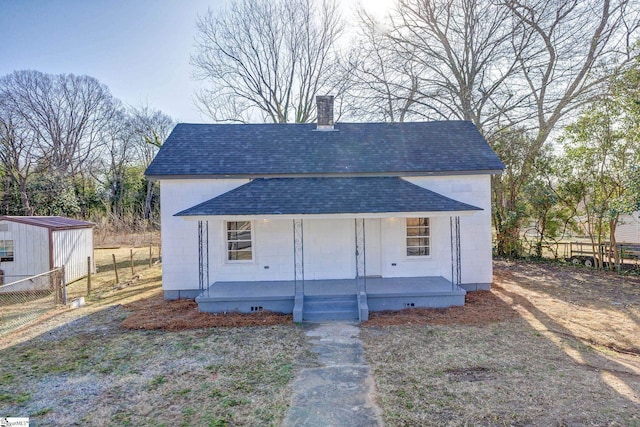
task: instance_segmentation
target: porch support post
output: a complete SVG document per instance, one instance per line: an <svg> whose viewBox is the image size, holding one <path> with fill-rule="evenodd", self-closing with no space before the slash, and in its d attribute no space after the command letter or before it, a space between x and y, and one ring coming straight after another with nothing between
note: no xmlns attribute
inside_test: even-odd
<svg viewBox="0 0 640 427"><path fill-rule="evenodd" d="M452 290L461 285L461 261L460 238L460 219L459 215L454 217L450 217L451 248L451 272Z"/></svg>
<svg viewBox="0 0 640 427"><path fill-rule="evenodd" d="M200 221L198 223L198 254L199 276L199 290L201 295L203 295L205 290L209 293L209 244L208 221Z"/></svg>
<svg viewBox="0 0 640 427"><path fill-rule="evenodd" d="M303 322L304 290L304 244L303 221L302 219L293 219L294 265L294 284L295 288L294 299L293 318L294 322Z"/></svg>
<svg viewBox="0 0 640 427"><path fill-rule="evenodd" d="M357 301L358 305L359 320L362 321L368 320L368 306L366 292L366 267L365 220L362 218L355 218L355 246L356 268Z"/></svg>

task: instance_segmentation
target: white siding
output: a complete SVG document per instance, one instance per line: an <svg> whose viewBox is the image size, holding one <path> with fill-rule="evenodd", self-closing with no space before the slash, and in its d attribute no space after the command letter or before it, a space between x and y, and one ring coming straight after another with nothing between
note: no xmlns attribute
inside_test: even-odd
<svg viewBox="0 0 640 427"><path fill-rule="evenodd" d="M174 216L174 214L229 191L248 182L248 180L204 180L170 180L162 181L160 185L161 203L161 210L163 269L163 288L167 290L198 289L198 246L197 221L188 221L183 218ZM209 221L210 242L216 242L213 238L217 232L219 240L221 233L221 226L216 228L215 223ZM216 253L215 244L210 244L210 251Z"/></svg>
<svg viewBox="0 0 640 427"><path fill-rule="evenodd" d="M225 243L225 223L221 220L209 220L210 282L219 281L267 281L292 280L294 274L292 221L286 220L258 220L252 221L252 229L254 245L252 261L228 261ZM165 263L163 259L163 271Z"/></svg>
<svg viewBox="0 0 640 427"><path fill-rule="evenodd" d="M93 228L81 228L83 229L59 230L53 232L54 267L65 266L65 279L67 283L71 282L87 275L87 257L91 257L93 262Z"/></svg>
<svg viewBox="0 0 640 427"><path fill-rule="evenodd" d="M4 232L0 232L0 240L14 240L14 262L0 262L0 270L3 270L5 276L29 276L48 271L50 269L49 256L49 233L48 229L25 224L18 223L11 221L0 221L0 224L7 224L8 231ZM5 277L5 282L12 281L13 277Z"/></svg>
<svg viewBox="0 0 640 427"><path fill-rule="evenodd" d="M239 180L170 180L161 182L163 269L163 290L193 290L198 288L198 251L197 221L173 216L178 212L222 194L248 182ZM209 218L209 249L210 283L217 281L254 281L293 280L293 220L257 219L252 222L254 245L253 260L249 262L229 262L226 258L224 220ZM449 197L484 209L469 216L461 216L462 284L492 283L490 175L463 176L406 178L410 182ZM367 249L377 248L379 254L367 253L368 262L375 258L379 263L379 270L375 272L383 277L440 276L451 279L450 227L449 216L431 217L431 257L406 257L405 218L388 218L367 220L366 227L379 226L379 244L367 244ZM306 280L355 278L355 221L350 218L304 219L304 269Z"/></svg>
<svg viewBox="0 0 640 427"><path fill-rule="evenodd" d="M491 230L491 198L490 175L459 175L461 176L419 177L404 178L408 181L448 197L483 209L483 211L477 212L472 215L460 217L462 276L462 284L469 284L478 283L487 284L492 282L492 253ZM448 274L441 274L445 277L450 278L450 244L448 218L438 218L438 230L446 230L446 236L442 234L436 243L449 246L440 256L449 256L449 261L442 259L442 263L448 263L443 270L449 270Z"/></svg>
<svg viewBox="0 0 640 427"><path fill-rule="evenodd" d="M427 257L409 257L406 253L406 218L390 218L382 220L382 234L381 238L382 244L382 277L405 277L442 276L450 280L451 274L450 245L450 236L449 217L431 217L430 222L431 242L430 249L431 255Z"/></svg>
<svg viewBox="0 0 640 427"><path fill-rule="evenodd" d="M339 279L350 278L355 278L356 272L355 247L355 223L353 219L314 219L303 221L304 231L304 266L305 280Z"/></svg>
<svg viewBox="0 0 640 427"><path fill-rule="evenodd" d="M615 235L617 243L640 243L640 212L635 212L631 215L621 215L620 222L616 229Z"/></svg>

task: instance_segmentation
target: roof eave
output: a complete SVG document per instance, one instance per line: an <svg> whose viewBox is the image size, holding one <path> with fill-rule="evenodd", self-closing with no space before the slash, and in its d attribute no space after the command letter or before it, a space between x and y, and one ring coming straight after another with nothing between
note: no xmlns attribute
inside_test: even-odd
<svg viewBox="0 0 640 427"><path fill-rule="evenodd" d="M242 220L247 220L251 221L260 220L282 220L305 219L388 219L392 220L396 218L435 217L468 216L472 215L482 210L482 208L477 210L453 211L430 211L408 212L393 212L371 213L346 213L324 214L263 214L241 215L180 215L181 218L190 221L217 220L231 220L235 221Z"/></svg>
<svg viewBox="0 0 640 427"><path fill-rule="evenodd" d="M321 178L325 177L330 178L345 177L398 177L421 176L447 176L470 175L501 175L504 169L489 169L483 170L479 169L477 170L461 170L439 171L410 171L388 172L379 172L365 173L361 172L353 173L349 172L337 173L310 173L288 174L199 174L153 175L147 174L145 175L150 181L173 180L213 179L246 179L269 178Z"/></svg>
<svg viewBox="0 0 640 427"><path fill-rule="evenodd" d="M46 224L39 222L27 219L17 216L0 216L0 220L2 220L28 225L48 229L54 231L58 231L78 229L93 228L97 225L91 222L85 221L81 221L82 223L71 225L60 225Z"/></svg>

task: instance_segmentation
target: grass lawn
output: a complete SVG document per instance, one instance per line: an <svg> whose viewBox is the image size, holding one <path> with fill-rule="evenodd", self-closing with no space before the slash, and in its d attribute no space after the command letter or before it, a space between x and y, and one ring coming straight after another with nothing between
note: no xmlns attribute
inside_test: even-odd
<svg viewBox="0 0 640 427"><path fill-rule="evenodd" d="M361 334L377 386L378 402L382 409L386 426L440 425L568 425L600 425L639 426L640 420L640 280L587 270L541 264L496 262L494 287L492 293L496 313L512 311L515 316L494 316L508 320L490 322L478 315L479 325L470 325L468 319L476 313L470 304L449 322L438 321L426 324L363 327Z"/></svg>
<svg viewBox="0 0 640 427"><path fill-rule="evenodd" d="M520 425L597 425L640 426L640 279L578 268L521 262L496 261L493 291L469 294L466 307L431 311L410 310L389 315L376 314L360 329L367 359L372 369L375 385L374 397L388 426L471 425L493 426ZM197 314L192 303L165 303L160 296L160 265L148 269L141 256L132 275L124 260L119 285L109 267L112 250L96 254L100 273L93 279L93 290L85 306L75 310L59 310L0 341L0 416L30 416L34 425L205 425L280 425L289 405L291 381L299 370L317 363L302 328L290 322L268 326L204 327L216 323ZM86 290L86 281L70 284L69 295L81 296ZM245 318L230 318L227 324L247 325ZM129 248L116 251L117 259L127 259Z"/></svg>
<svg viewBox="0 0 640 427"><path fill-rule="evenodd" d="M289 404L289 383L309 353L302 328L292 324L260 327L196 329L171 332L124 329L120 324L131 314L125 304L142 299L157 299L160 283L160 267L146 268L137 265L134 278L123 264L120 284L115 284L115 275L107 268L113 251L123 259L130 249L111 250L96 255L99 273L93 280L93 290L86 306L79 309L54 312L51 316L9 337L0 344L0 416L29 416L36 425L127 425L138 426L185 425L221 426L228 425L279 425ZM70 285L70 295L85 295L86 281Z"/></svg>

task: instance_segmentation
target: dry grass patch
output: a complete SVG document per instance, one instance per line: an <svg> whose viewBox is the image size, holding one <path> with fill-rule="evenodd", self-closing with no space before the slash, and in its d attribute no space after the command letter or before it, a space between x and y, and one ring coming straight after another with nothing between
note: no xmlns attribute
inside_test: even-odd
<svg viewBox="0 0 640 427"><path fill-rule="evenodd" d="M215 325L210 325L212 316L199 313L192 301L164 302L161 295L161 270L158 264L148 269L147 248L133 249L140 252L134 260L135 274L130 273L129 248L95 250L99 273L92 279L92 293L84 307L74 310L58 310L30 326L3 338L0 344L0 416L29 416L36 425L135 425L145 426L184 425L222 426L227 425L279 425L289 404L289 384L298 369L296 363L311 357L303 330L281 316L260 313L249 321L244 316L221 316ZM81 280L69 286L70 297L86 296L86 280ZM116 283L111 264L111 253L115 253L119 263L120 283ZM207 328L224 325L245 326L251 322L261 327ZM135 330L122 328L123 321L129 321ZM151 327L165 330L139 330ZM268 324L285 322L288 326Z"/></svg>
<svg viewBox="0 0 640 427"><path fill-rule="evenodd" d="M149 269L149 247L139 247L135 248L127 247L94 249L94 255L97 274L92 275L91 286L91 295L87 297L87 279L83 278L67 285L68 301L84 296L89 301L103 305L116 295L127 294L131 287L146 283L155 285L157 287L161 287L161 267L159 263L159 247L152 247L152 267ZM116 283L116 277L113 265L113 255L116 256L119 283ZM134 269L132 274L131 267L131 253L133 253Z"/></svg>
<svg viewBox="0 0 640 427"><path fill-rule="evenodd" d="M640 424L638 403L629 399L610 386L603 377L601 371L592 367L578 364L560 347L532 329L522 319L476 327L464 325L408 326L395 326L363 329L361 335L365 343L367 357L372 366L386 426L443 425L614 425L627 426ZM574 341L563 344L577 353L595 353L593 349ZM637 387L639 378L626 377L629 387Z"/></svg>
<svg viewBox="0 0 640 427"><path fill-rule="evenodd" d="M640 426L640 312L640 283L637 279L578 268L519 262L497 261L495 265L495 280L492 292L470 296L466 307L443 310L410 311L398 313L403 325L364 327L361 333L374 374L386 424L391 426L434 425L603 425ZM391 321L382 316L381 325L389 325ZM372 315L371 325L380 320Z"/></svg>
<svg viewBox="0 0 640 427"><path fill-rule="evenodd" d="M297 371L295 361L308 355L306 340L302 329L293 325L252 328L202 329L176 332L123 330L119 324L129 315L125 308L114 306L76 320L24 343L0 351L0 414L32 417L32 422L44 425L139 425L143 426L182 425L279 425L289 404L289 383Z"/></svg>

